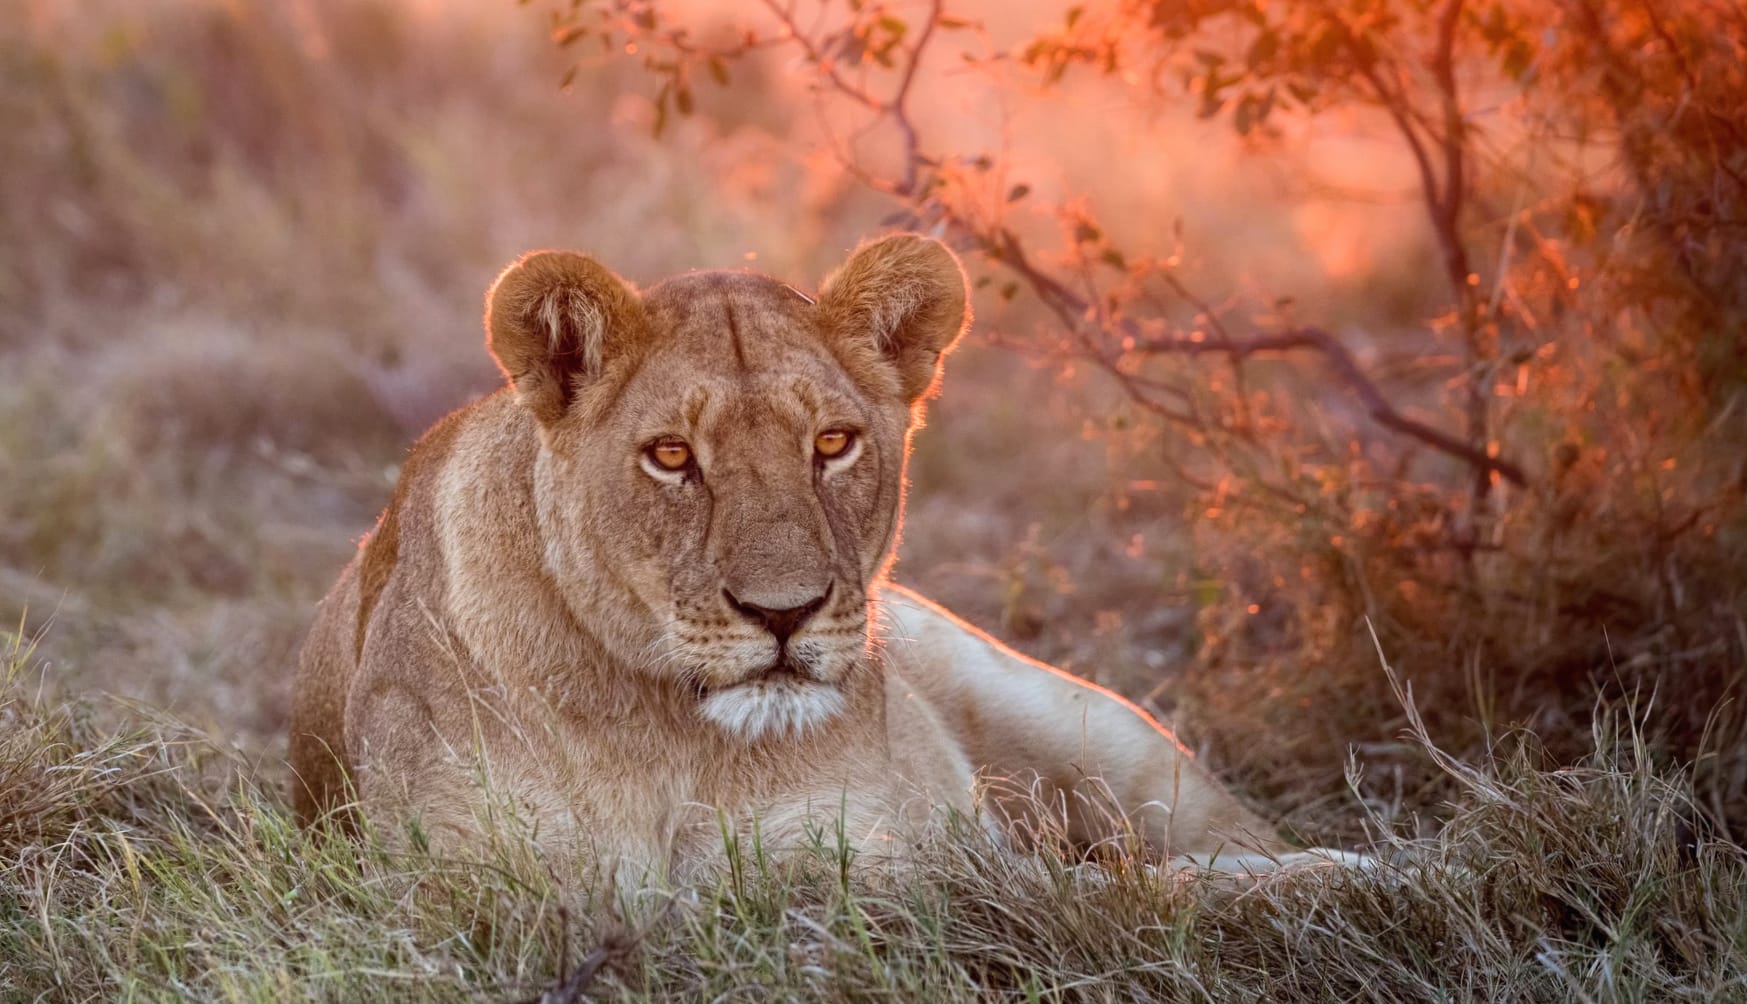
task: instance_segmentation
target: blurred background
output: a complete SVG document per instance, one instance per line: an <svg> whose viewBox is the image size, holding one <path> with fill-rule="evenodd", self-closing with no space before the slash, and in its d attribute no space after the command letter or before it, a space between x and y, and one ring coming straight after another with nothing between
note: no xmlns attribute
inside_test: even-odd
<svg viewBox="0 0 1747 1004"><path fill-rule="evenodd" d="M1472 200L1454 238L1473 252L1473 303L1453 297L1411 149L1349 71L1287 108L1286 87L1315 75L1281 53L1320 29L1219 20L1238 5L1121 5L1085 16L1059 3L967 4L925 67L914 123L932 145L935 189L881 194L845 164L893 177L891 133L853 131L818 84L819 60L774 46L675 96L676 70L649 60L671 38L648 4L490 5L450 0L21 0L0 43L0 614L37 645L45 691L120 695L195 723L281 774L294 656L314 605L387 501L408 444L438 416L498 386L479 326L483 291L502 265L531 247L578 247L642 284L691 268L752 267L809 290L863 237L902 226L957 239L978 282L978 327L955 355L917 446L898 576L1005 640L1143 702L1253 796L1314 835L1352 832L1355 796L1392 822L1438 811L1439 772L1408 744L1367 621L1459 754L1517 741L1556 762L1584 743L1597 702L1656 693L1661 756L1696 766L1719 820L1739 819L1747 773L1736 707L1717 703L1744 682L1743 332L1740 284L1743 84L1732 44L1697 52L1705 21L1663 26L1663 54L1581 134L1545 109L1570 95L1610 93L1583 75L1582 51L1630 52L1658 23L1627 10L1585 41L1570 5L1475 5L1469 86ZM1460 434L1465 405L1483 396L1480 453L1510 457L1524 475L1475 495L1473 465L1386 432L1323 357L1273 354L1249 362L1147 351L1133 335L1216 337L1228 325L1262 333L1310 325L1338 340L1406 416ZM871 87L890 87L931 8L899 4L843 14ZM989 240L1004 233L1027 242L1037 267L1082 291L1097 341L1075 330ZM658 8L732 43L743 25L702 3ZM1405 4L1376 36L1422 42L1423 5ZM1349 748L1365 766L1357 797L1342 779ZM1160 400L1193 404L1193 424L1165 415ZM1273 82L1282 96L1271 118L1258 97ZM1382 50L1412 68L1419 49Z"/></svg>

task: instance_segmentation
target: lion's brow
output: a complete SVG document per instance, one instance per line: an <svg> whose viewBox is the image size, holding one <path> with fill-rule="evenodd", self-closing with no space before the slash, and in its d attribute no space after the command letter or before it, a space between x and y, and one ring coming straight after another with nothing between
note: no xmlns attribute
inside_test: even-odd
<svg viewBox="0 0 1747 1004"><path fill-rule="evenodd" d="M730 342L732 346L738 370L743 374L749 370L749 365L747 360L733 300L731 297L725 297L722 304L726 319Z"/></svg>
<svg viewBox="0 0 1747 1004"><path fill-rule="evenodd" d="M700 425L705 411L709 404L711 395L707 387L699 386L693 388L686 396L684 404L684 417L689 428L695 428Z"/></svg>

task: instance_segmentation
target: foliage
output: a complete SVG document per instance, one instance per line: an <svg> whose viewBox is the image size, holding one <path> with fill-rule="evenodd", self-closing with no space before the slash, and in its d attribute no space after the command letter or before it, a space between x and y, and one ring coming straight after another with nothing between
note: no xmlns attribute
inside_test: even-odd
<svg viewBox="0 0 1747 1004"><path fill-rule="evenodd" d="M1747 338L1741 283L1747 159L1742 11L1722 1L1668 7L1643 0L1251 2L1152 0L1061 7L1056 25L1018 41L946 4L850 3L846 8L767 0L726 26L689 25L659 4L576 2L551 16L559 36L587 32L638 50L667 95L729 64L776 51L804 66L843 169L903 206L894 223L940 232L980 258L986 298L1005 308L999 343L1106 374L1144 417L1134 436L1200 495L1192 504L1202 639L1199 667L1167 690L1240 766L1281 794L1304 785L1284 764L1311 758L1325 785L1352 720L1392 720L1359 625L1368 620L1438 697L1435 729L1468 750L1485 749L1489 722L1530 722L1561 756L1575 751L1594 694L1660 688L1658 731L1665 755L1708 763L1717 806L1737 826L1747 819L1747 765L1736 711L1709 717L1747 674L1742 612L1747 601ZM1095 177L1079 175L1047 206L1003 145L985 146L925 111L945 80L940 64L988 74L991 119L1007 99L1072 88L1227 122L1251 157L1276 157L1329 123L1385 136L1403 153L1434 254L1403 323L1338 332L1263 294L1221 299L1197 291L1196 236L1178 226L1113 226L1155 207L1094 205ZM1286 754L1251 754L1284 734L1305 740Z"/></svg>
<svg viewBox="0 0 1747 1004"><path fill-rule="evenodd" d="M1221 87L1222 106L1195 132L1203 49L1239 69L1265 26L1233 4L1002 6L1003 20L913 4L794 8L738 8L746 23L690 25L700 59L668 57L669 5L578 4L586 34L559 48L533 19L478 4L243 0L27 0L0 44L0 624L0 803L0 996L51 999L519 999L547 991L640 997L1725 999L1742 985L1747 865L1713 820L1736 821L1747 780L1734 705L1697 727L1740 668L1740 322L1738 15L1715 3L1509 5L1495 46L1489 6L1465 6L1454 48L1468 150L1461 234L1500 342L1494 381L1477 382L1406 142L1357 76L1328 80L1299 104L1284 57L1317 9L1269 3L1280 64ZM1103 877L1046 853L1036 871L951 843L907 889L751 869L654 925L567 909L527 856L468 863L397 857L376 843L320 843L290 825L283 760L290 668L311 609L387 498L407 440L498 378L479 347L478 295L503 261L532 246L587 246L638 280L744 260L804 287L890 212L961 242L978 267L983 338L958 351L915 454L900 576L1035 655L1065 664L1160 710L1247 797L1263 799L1319 842L1371 840L1401 869L1237 890L1111 862ZM1403 168L1320 223L1374 210L1404 177L1424 243L1390 243L1356 274L1308 263L1288 291L1225 279L1243 261L1324 250L1283 240L1298 202L1353 180L1294 177L1270 200L1237 183L1329 136L1371 130L1398 138L1359 157ZM988 124L1037 106L1069 126L1125 108L1159 134L1130 152L1217 181L1143 202L1089 183L1063 186L1034 154L1086 155L1057 133L1003 136ZM1380 52L1410 80L1418 129L1440 125L1421 63L1439 9L1403 4ZM1477 516L1466 402L1480 385L1499 452L1528 482L1491 481ZM1445 753L1435 754L1387 686L1359 614L1377 624ZM1087 312L969 239L1002 236ZM996 112L966 118L959 89L986 80ZM802 37L862 96L846 95L808 59ZM1385 425L1343 358L1408 427ZM1019 35L1014 23L1041 8L1052 27ZM1352 21L1377 7L1322 5ZM1529 69L1505 73L1513 38Z"/></svg>

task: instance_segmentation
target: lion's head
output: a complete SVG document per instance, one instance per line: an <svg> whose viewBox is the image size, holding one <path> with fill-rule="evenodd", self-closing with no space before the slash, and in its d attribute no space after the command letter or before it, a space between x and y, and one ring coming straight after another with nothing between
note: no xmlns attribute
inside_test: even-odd
<svg viewBox="0 0 1747 1004"><path fill-rule="evenodd" d="M868 665L867 590L889 559L899 525L908 434L946 352L968 323L966 282L955 256L937 241L903 235L864 245L824 284L816 302L766 276L708 271L668 280L641 295L591 258L565 252L530 253L505 271L488 294L486 320L492 352L539 425L542 444L533 475L547 571L577 619L620 664L694 690L702 717L748 740L808 730L840 712L849 680Z"/></svg>

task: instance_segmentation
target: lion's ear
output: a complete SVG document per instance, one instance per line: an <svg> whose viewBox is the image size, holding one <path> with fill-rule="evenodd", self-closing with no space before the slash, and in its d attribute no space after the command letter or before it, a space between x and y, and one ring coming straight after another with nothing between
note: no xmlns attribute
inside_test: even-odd
<svg viewBox="0 0 1747 1004"><path fill-rule="evenodd" d="M829 334L849 358L871 354L896 370L900 390L907 402L916 402L934 385L942 357L966 328L970 320L966 277L956 255L939 241L907 233L864 243L854 251L846 263L824 281L818 300Z"/></svg>
<svg viewBox="0 0 1747 1004"><path fill-rule="evenodd" d="M637 342L645 322L641 300L623 280L591 258L571 252L543 251L527 254L506 269L487 292L485 319L489 350L515 387L518 400L545 424L557 421L567 411L576 390L599 377L608 361Z"/></svg>

